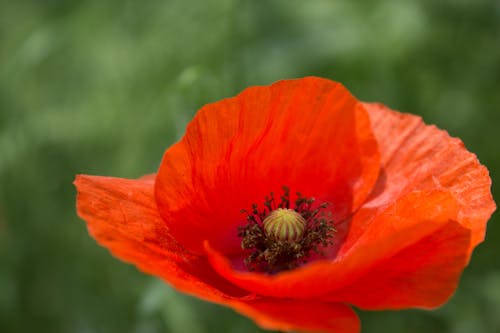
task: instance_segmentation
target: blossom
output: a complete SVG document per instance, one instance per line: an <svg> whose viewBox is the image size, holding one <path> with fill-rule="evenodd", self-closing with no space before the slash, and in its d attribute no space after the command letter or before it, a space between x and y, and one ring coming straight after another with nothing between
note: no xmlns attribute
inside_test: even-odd
<svg viewBox="0 0 500 333"><path fill-rule="evenodd" d="M301 79L280 81L269 86L250 87L237 96L203 106L188 126L184 138L166 150L157 173L133 180L79 174L74 182L78 190L77 207L79 216L86 221L90 234L116 257L137 266L140 270L159 277L177 289L205 300L228 306L249 317L265 329L324 332L360 332L360 322L351 306L369 310L415 308L433 309L445 303L455 290L461 273L469 261L473 250L484 239L486 224L495 207L490 191L491 181L487 171L460 141L434 126L425 125L419 117L394 111L383 105L360 102L341 84L325 79L310 77Z"/></svg>

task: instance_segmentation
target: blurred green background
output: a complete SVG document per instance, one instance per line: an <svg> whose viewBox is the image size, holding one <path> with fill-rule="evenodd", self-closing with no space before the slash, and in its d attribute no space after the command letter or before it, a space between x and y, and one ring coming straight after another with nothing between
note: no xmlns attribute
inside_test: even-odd
<svg viewBox="0 0 500 333"><path fill-rule="evenodd" d="M187 122L201 105L234 95L249 85L268 84L279 79L315 75L342 81L359 99L383 102L393 108L422 115L427 123L434 123L461 138L489 169L495 183L500 181L500 1L496 0L358 1L312 0L122 1L0 0L0 332L146 332L261 332L250 320L236 315L233 311L183 296L162 283L111 257L88 236L85 226L75 215L75 191L71 183L76 173L84 173L134 178L156 170L164 150L182 135ZM437 311L360 312L364 332L500 332L500 221L491 220L486 241L476 251L453 300Z"/></svg>

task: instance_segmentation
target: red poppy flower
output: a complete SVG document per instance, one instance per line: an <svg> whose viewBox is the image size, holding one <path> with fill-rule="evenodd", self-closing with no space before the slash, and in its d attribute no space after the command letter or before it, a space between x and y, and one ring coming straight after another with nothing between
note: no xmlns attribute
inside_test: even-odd
<svg viewBox="0 0 500 333"><path fill-rule="evenodd" d="M236 97L204 106L189 125L183 138L166 151L157 174L134 180L82 175L76 177L78 215L87 222L90 234L114 255L146 272L160 277L179 290L206 300L228 306L251 318L263 328L286 331L359 332L361 323L349 305L364 309L434 308L444 303L452 294L474 248L483 240L487 221L495 208L490 191L491 181L487 171L459 140L433 126L426 126L419 117L393 111L382 105L358 102L341 84L324 79L310 78L281 81L269 86L250 87Z"/></svg>

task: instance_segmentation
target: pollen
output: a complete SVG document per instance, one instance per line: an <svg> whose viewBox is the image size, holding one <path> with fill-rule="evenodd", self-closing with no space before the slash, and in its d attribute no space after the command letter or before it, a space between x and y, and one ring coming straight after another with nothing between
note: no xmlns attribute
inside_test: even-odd
<svg viewBox="0 0 500 333"><path fill-rule="evenodd" d="M306 220L298 213L295 210L279 208L270 213L264 220L263 223L264 230L267 237L280 241L286 241L290 243L297 242L302 239L306 225Z"/></svg>

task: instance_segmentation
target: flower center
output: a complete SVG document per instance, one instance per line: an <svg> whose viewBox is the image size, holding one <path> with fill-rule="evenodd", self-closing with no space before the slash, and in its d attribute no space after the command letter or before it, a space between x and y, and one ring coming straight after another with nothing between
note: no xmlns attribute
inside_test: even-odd
<svg viewBox="0 0 500 333"><path fill-rule="evenodd" d="M247 224L239 228L238 234L242 239L241 247L250 254L245 260L245 264L249 270L263 271L271 274L295 268L307 262L312 253L323 255L321 248L331 245L333 236L335 231L331 217L331 213L325 211L329 203L314 205L315 199L305 197L297 191L297 198L293 209L290 208L290 197L288 187L283 187L284 192L279 203L275 201L273 193L265 197L264 206L261 210L257 204L253 204L251 211L241 210L247 216Z"/></svg>
<svg viewBox="0 0 500 333"><path fill-rule="evenodd" d="M298 213L295 210L279 208L273 211L263 220L263 225L266 236L277 241L297 242L302 238L306 224L305 219Z"/></svg>

